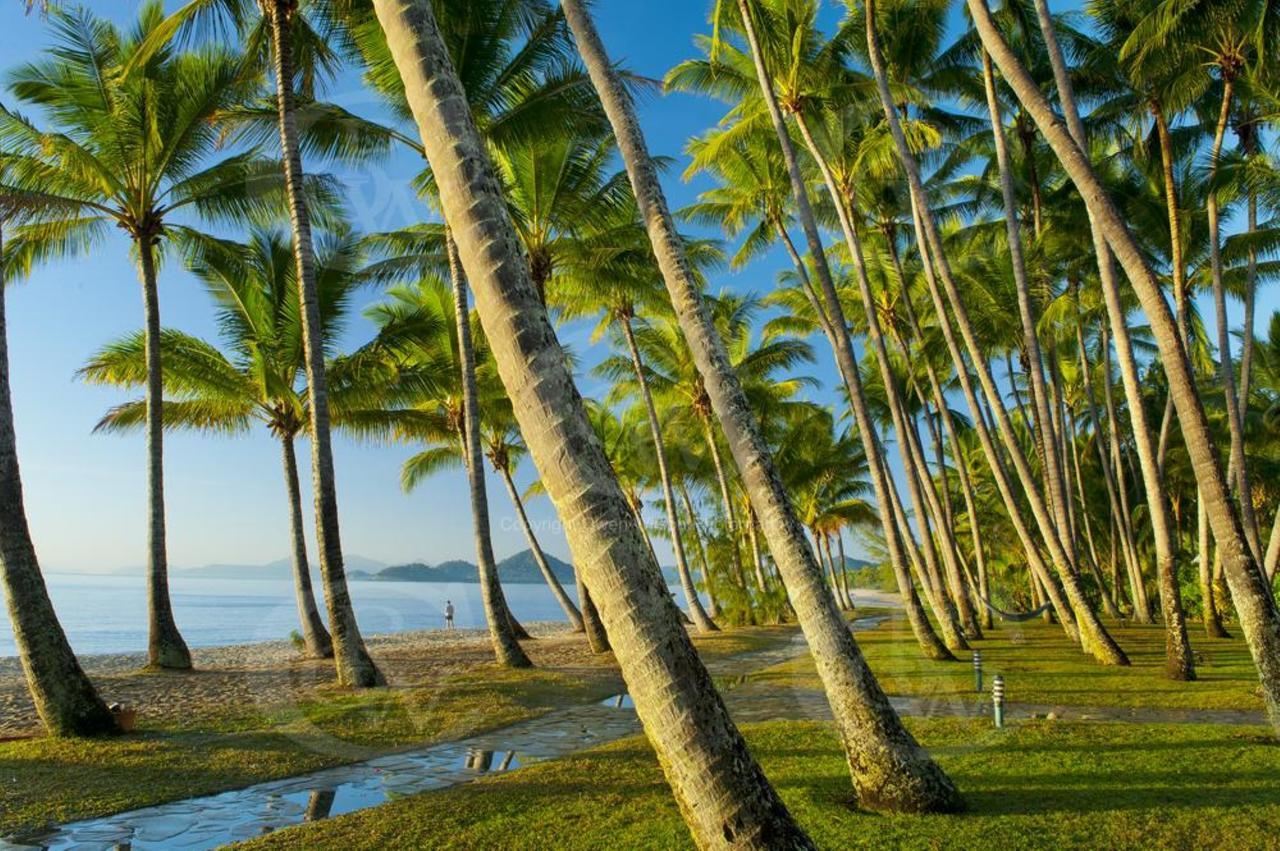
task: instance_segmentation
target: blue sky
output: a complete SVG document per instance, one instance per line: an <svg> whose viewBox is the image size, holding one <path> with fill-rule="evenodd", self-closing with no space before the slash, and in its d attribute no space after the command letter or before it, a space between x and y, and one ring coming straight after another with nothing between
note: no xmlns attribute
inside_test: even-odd
<svg viewBox="0 0 1280 851"><path fill-rule="evenodd" d="M89 257L46 267L8 292L10 349L20 455L32 530L44 565L53 570L100 571L141 564L145 561L145 456L142 436L91 435L93 424L123 394L77 382L73 373L101 345L141 326L140 288L122 237L114 238ZM170 561L177 567L213 562L260 563L287 554L287 518L278 446L264 431L233 439L181 434L167 435L165 449ZM399 466L412 450L401 446L369 446L336 436L335 449L344 550L386 562L475 558L461 473L442 474L408 496L399 491ZM677 62L694 55L693 36L706 30L707 1L663 0L642 4L602 0L595 12L610 53L640 75L660 77ZM678 159L665 183L673 208L691 201L701 186L680 181L685 140L715 123L724 112L720 103L679 95L649 97L642 105L642 118L652 151ZM406 156L343 175L354 223L363 231L381 230L413 221L425 212L407 185L416 163ZM171 262L161 276L161 305L165 325L214 339L215 329L208 299L189 274ZM48 42L47 25L10 0L0 13L0 52L6 68L36 56ZM500 558L525 547L499 481L490 481L495 550ZM739 274L721 272L712 285L764 292L786 259L771 255ZM569 553L545 498L530 503L531 518L543 529L544 547L562 558ZM373 100L348 74L333 87L330 97L364 114L377 115ZM118 21L127 21L139 5L133 0L96 0L87 6ZM351 322L343 344L353 346L368 338L373 327L359 315ZM831 388L835 376L825 347L818 347L819 364L809 370ZM585 332L569 327L563 338L581 354L586 351ZM1276 302L1264 295L1258 307L1264 323ZM522 487L533 478L532 466L527 463L518 476ZM586 378L582 387L589 396L599 388ZM599 358L587 352L584 369Z"/></svg>

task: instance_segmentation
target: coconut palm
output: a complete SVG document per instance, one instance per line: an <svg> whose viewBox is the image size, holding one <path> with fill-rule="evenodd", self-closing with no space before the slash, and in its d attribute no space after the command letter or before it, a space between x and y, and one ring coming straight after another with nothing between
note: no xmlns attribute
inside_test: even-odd
<svg viewBox="0 0 1280 851"><path fill-rule="evenodd" d="M456 270L449 285L434 275L425 277L415 286L392 288L389 299L373 306L368 313L380 330L375 338L340 363L370 361L388 366L385 384L371 388L369 401L361 411L345 411L339 426L364 437L382 437L428 444L428 449L407 461L402 479L407 490L446 462L461 462L468 476L482 599L496 658L500 664L524 668L531 664L517 640L522 630L512 617L501 588L492 549L480 437L480 394L475 364L484 359L473 344L470 316L461 287L461 269ZM424 385L412 380L413 373L423 371L441 376L440 381ZM403 383L406 375L412 379L408 387Z"/></svg>
<svg viewBox="0 0 1280 851"><path fill-rule="evenodd" d="M57 52L52 57L12 70L7 83L18 101L42 110L51 124L47 131L9 109L0 111L0 142L10 154L9 191L27 192L48 202L41 214L15 229L13 251L26 264L82 252L101 243L114 224L128 234L142 284L147 355L148 539L149 660L152 666L190 668L190 655L174 621L168 590L163 482L162 379L157 263L168 245L195 237L194 221L236 222L270 213L279 202L277 164L262 159L252 150L209 161L219 142L214 117L245 98L254 87L237 58L224 48L182 53L169 49L150 52L129 76L119 70L135 61L144 42L164 21L159 3L146 3L134 28L126 34L84 10L51 13Z"/></svg>
<svg viewBox="0 0 1280 851"><path fill-rule="evenodd" d="M1182 338L1150 266L1079 145L1083 135L1062 56L1054 43L1049 46L1061 99L1075 133L1063 126L1016 56L1011 52L982 0L969 0L968 5L981 39L1015 94L1032 116L1086 202L1090 214L1128 275L1152 328L1180 424L1183 438L1207 512L1242 628L1259 674L1272 723L1280 732L1280 614L1260 568L1252 557L1239 517L1234 508ZM1043 11L1040 16L1047 41L1053 39L1052 23Z"/></svg>
<svg viewBox="0 0 1280 851"><path fill-rule="evenodd" d="M244 433L255 423L263 424L281 446L290 521L290 539L296 602L307 654L326 658L333 655L332 642L314 598L307 550L294 441L307 430L307 394L301 378L304 371L302 335L297 299L296 267L289 238L274 228L256 228L246 244L209 238L194 246L189 263L217 306L220 330L229 355L212 344L170 328L161 332L165 392L164 421L166 428L199 430L217 434ZM363 282L359 274L360 252L355 237L341 232L321 240L316 253L315 273L328 350L343 326L353 293ZM87 381L125 387L141 386L146 380L144 336L137 332L104 347L80 372ZM146 401L136 400L114 407L97 426L99 430L111 432L141 428L145 422ZM333 402L340 410L343 387L339 386Z"/></svg>
<svg viewBox="0 0 1280 851"><path fill-rule="evenodd" d="M647 551L587 415L530 276L497 181L428 2L397 3L375 0L374 7L392 50L440 195L442 209L456 236L460 258L476 294L478 310L500 374L547 491L567 525L569 544L589 586L596 589L600 612L636 708L697 841L708 845L721 843L811 845L768 782L742 740L681 625L655 560Z"/></svg>
<svg viewBox="0 0 1280 851"><path fill-rule="evenodd" d="M1083 645L1102 664L1128 665L1128 659L1100 621L1080 587L1078 571L1072 552L1062 543L1067 530L1057 526L1014 432L1012 421L1003 405L968 311L958 289L922 179L916 154L911 151L891 88L879 34L875 0L863 3L867 50L883 112L908 181L917 241L923 255L931 255L925 271L935 312L948 343L972 411L980 410L963 366L964 358L948 326L949 309L994 418L1000 439L1015 470L1045 544L1048 549L1079 626ZM994 473L1000 464L995 447L988 438L982 441Z"/></svg>
<svg viewBox="0 0 1280 851"><path fill-rule="evenodd" d="M959 795L949 778L927 756L901 724L863 659L832 598L822 587L822 575L772 461L758 425L702 301L700 289L682 249L633 106L589 16L578 0L561 0L568 22L619 142L632 186L674 309L694 356L711 402L761 523L792 603L809 642L849 753L851 771L867 806L949 811L963 806ZM706 835L708 842L716 837L714 829Z"/></svg>
<svg viewBox="0 0 1280 851"><path fill-rule="evenodd" d="M245 46L245 66L269 69L275 88L274 107L297 273L309 406L313 488L320 569L335 648L334 656L340 684L358 687L380 686L385 681L364 646L351 603L344 570L331 441L331 422L320 310L316 282L311 210L305 189L306 177L303 167L303 136L299 126L299 94L305 102L312 100L317 79L334 71L341 60L331 46L343 41L325 3L304 4L294 0L191 0L155 27L140 52L144 62L149 52L163 51L176 35L228 25ZM370 140L376 149L385 147L385 136L356 131L342 133L338 146L351 145L364 152ZM221 117L232 122L246 118L242 112L228 109Z"/></svg>
<svg viewBox="0 0 1280 851"><path fill-rule="evenodd" d="M7 222L17 220L22 210L39 206L39 199L6 193L0 196L0 580L3 584L14 639L35 708L49 735L93 735L118 731L117 722L79 664L53 608L40 568L27 522L17 452L10 381L5 304L8 282L19 271L4 252L3 227Z"/></svg>

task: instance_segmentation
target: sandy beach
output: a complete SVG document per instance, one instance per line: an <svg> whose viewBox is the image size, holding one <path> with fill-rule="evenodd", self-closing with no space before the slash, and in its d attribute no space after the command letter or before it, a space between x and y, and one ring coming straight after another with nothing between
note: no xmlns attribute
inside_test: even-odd
<svg viewBox="0 0 1280 851"><path fill-rule="evenodd" d="M333 684L332 661L305 659L289 640L277 641L192 649L195 670L187 672L156 672L144 670L146 653L84 655L79 659L107 701L138 707L140 723L192 723L211 711L236 704L264 709L298 700ZM393 687L420 685L448 676L452 671L475 666L492 658L487 631L479 629L445 631L437 629L366 636L366 643ZM0 659L0 739L39 733L39 725L17 657L4 657ZM539 622L524 625L538 641L526 642L526 649L542 665L567 666L595 664L582 636L571 634L564 622Z"/></svg>

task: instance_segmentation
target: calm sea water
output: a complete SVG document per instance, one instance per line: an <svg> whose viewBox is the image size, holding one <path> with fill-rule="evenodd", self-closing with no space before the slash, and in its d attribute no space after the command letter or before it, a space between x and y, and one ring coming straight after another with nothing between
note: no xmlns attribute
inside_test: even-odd
<svg viewBox="0 0 1280 851"><path fill-rule="evenodd" d="M286 638L298 626L292 583L285 580L240 580L173 577L170 584L176 621L190 647L219 646ZM54 606L75 651L81 654L139 652L147 649L145 587L143 576L111 576L50 573L46 577ZM349 583L361 631L369 634L443 627L445 600L452 600L456 608L455 621L459 628L484 626L478 583L358 582ZM510 584L503 587L510 605L521 622L563 620L564 614L545 584ZM0 617L0 657L17 654L7 616ZM567 586L570 595L576 599L575 587Z"/></svg>

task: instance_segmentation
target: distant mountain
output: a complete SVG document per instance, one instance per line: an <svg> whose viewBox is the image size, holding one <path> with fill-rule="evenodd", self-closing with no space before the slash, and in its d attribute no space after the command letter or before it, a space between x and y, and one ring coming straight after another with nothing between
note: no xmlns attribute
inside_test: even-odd
<svg viewBox="0 0 1280 851"><path fill-rule="evenodd" d="M847 569L853 571L877 567L876 563L861 559L856 558L849 556L845 556L845 564Z"/></svg>
<svg viewBox="0 0 1280 851"><path fill-rule="evenodd" d="M292 559L284 558L266 564L258 565L232 564L210 564L199 567L175 570L174 575L186 577L239 580L266 579L278 579L287 580L292 578ZM387 564L356 554L344 555L344 564L348 577L353 579L370 577L385 568ZM310 565L313 575L318 571L318 562Z"/></svg>
<svg viewBox="0 0 1280 851"><path fill-rule="evenodd" d="M442 582L478 582L477 565L464 560L451 560L432 566L420 562L388 567L371 578L381 581ZM545 581L531 551L527 549L498 563L497 568L502 582L512 584L538 584ZM547 554L546 559L553 572L562 583L568 584L574 582L572 565Z"/></svg>

